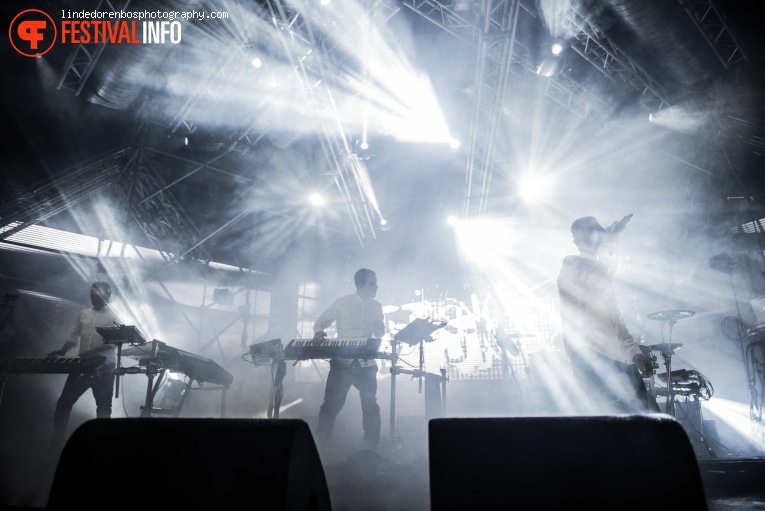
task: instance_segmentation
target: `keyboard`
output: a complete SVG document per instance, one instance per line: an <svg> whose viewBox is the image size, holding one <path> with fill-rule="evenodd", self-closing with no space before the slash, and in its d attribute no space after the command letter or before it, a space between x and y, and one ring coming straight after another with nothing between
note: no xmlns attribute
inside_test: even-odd
<svg viewBox="0 0 765 511"><path fill-rule="evenodd" d="M374 338L362 339L329 339L318 341L311 339L293 339L283 350L283 359L288 360L327 359L333 358L364 359L371 359L380 358L379 350L381 339Z"/></svg>
<svg viewBox="0 0 765 511"><path fill-rule="evenodd" d="M140 366L155 363L169 370L183 373L191 379L201 383L208 382L228 388L235 378L213 360L170 346L163 342L154 340L143 345L130 347L122 351L122 356L138 360Z"/></svg>
<svg viewBox="0 0 765 511"><path fill-rule="evenodd" d="M11 374L61 374L84 373L96 369L105 363L105 356L74 357L51 356L25 357L18 357L11 359L0 365L0 373Z"/></svg>

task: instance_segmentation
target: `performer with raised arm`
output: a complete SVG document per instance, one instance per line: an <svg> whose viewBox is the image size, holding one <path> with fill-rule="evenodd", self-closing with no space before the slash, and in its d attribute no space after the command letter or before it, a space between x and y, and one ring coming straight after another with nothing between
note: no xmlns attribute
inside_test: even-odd
<svg viewBox="0 0 765 511"><path fill-rule="evenodd" d="M111 286L105 282L94 282L90 290L90 298L92 306L81 311L77 317L70 335L61 349L50 352L48 356L65 356L67 352L79 345L79 357L103 356L105 360L98 373L73 373L68 375L54 412L53 432L48 452L54 453L61 449L65 441L70 414L75 402L90 388L96 401L96 414L98 418L110 418L112 409L112 395L115 379L113 369L116 365L116 345L106 344L95 328L112 326L120 321L108 305L111 295Z"/></svg>
<svg viewBox="0 0 765 511"><path fill-rule="evenodd" d="M326 383L324 400L319 413L318 438L319 444L325 444L332 436L335 420L345 403L348 391L352 385L358 389L361 402L364 440L370 449L376 450L379 443L381 423L380 410L376 397L378 367L374 359L368 360L332 358ZM376 273L368 269L359 269L354 276L356 293L338 298L314 323L314 341L326 339L325 329L335 322L338 338L381 338L385 333L384 315L381 303L375 299L378 287Z"/></svg>
<svg viewBox="0 0 765 511"><path fill-rule="evenodd" d="M625 228L631 214L619 222L615 222L604 229L593 216L582 217L573 222L570 230L580 255L571 255L564 258L557 281L560 299L563 340L565 350L568 356L574 377L584 393L589 397L594 411L602 413L625 413L660 412L658 405L648 394L643 378L649 378L653 371L652 361L645 356L627 328L619 308L612 285L612 278L617 269L619 235Z"/></svg>

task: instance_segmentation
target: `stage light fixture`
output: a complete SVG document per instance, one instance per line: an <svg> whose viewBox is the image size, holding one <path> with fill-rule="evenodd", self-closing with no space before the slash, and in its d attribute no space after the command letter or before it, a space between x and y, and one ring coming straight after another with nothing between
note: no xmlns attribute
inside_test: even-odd
<svg viewBox="0 0 765 511"><path fill-rule="evenodd" d="M562 68L562 60L560 56L551 55L544 58L538 66L535 73L539 76L548 77L552 77L558 74Z"/></svg>
<svg viewBox="0 0 765 511"><path fill-rule="evenodd" d="M258 57L254 57L251 61L251 65L255 68L257 69L261 68L263 64L262 60Z"/></svg>
<svg viewBox="0 0 765 511"><path fill-rule="evenodd" d="M460 142L458 139L454 138L452 138L449 142L450 147L453 149L458 149L460 146Z"/></svg>
<svg viewBox="0 0 765 511"><path fill-rule="evenodd" d="M544 55L541 60L535 71L537 75L545 77L551 77L557 75L561 70L563 66L563 59L565 54L566 46L565 42L559 39L555 39L547 46L546 50L543 51Z"/></svg>
<svg viewBox="0 0 765 511"><path fill-rule="evenodd" d="M224 145L223 141L219 140L214 134L204 134L197 132L194 133L190 133L184 137L184 144L190 150L196 151L213 152L220 150Z"/></svg>

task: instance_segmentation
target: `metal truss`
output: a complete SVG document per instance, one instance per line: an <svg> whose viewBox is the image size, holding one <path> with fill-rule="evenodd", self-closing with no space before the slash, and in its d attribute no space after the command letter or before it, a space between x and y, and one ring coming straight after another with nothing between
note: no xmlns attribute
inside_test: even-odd
<svg viewBox="0 0 765 511"><path fill-rule="evenodd" d="M554 101L576 115L593 123L601 125L605 123L611 109L603 100L587 90L565 74L561 73L554 79L548 79L546 90L546 95Z"/></svg>
<svg viewBox="0 0 765 511"><path fill-rule="evenodd" d="M225 56L213 68L213 72L200 81L194 93L188 97L184 104L171 121L171 133L186 135L194 133L198 128L200 116L215 110L222 100L234 96L233 92L242 88L247 79L247 73L254 69L250 63L256 50L249 41L237 40L228 48L221 53ZM256 86L255 82L249 85Z"/></svg>
<svg viewBox="0 0 765 511"><path fill-rule="evenodd" d="M477 52L478 60L475 83L476 87L470 136L466 177L466 189L464 203L464 214L466 218L480 216L486 211L492 175L494 147L510 71L519 9L518 2L508 2L500 1L495 5L492 0L484 0L482 7L484 14L484 24L483 37L479 38Z"/></svg>
<svg viewBox="0 0 765 511"><path fill-rule="evenodd" d="M81 43L75 47L69 56L63 70L57 86L58 90L62 88L69 90L74 91L76 96L79 96L102 54L107 44L99 43ZM118 12L126 10L131 0L125 0L121 3L117 5L109 0L101 0L95 8L96 11L101 11Z"/></svg>
<svg viewBox="0 0 765 511"><path fill-rule="evenodd" d="M502 110L501 105L510 75L514 74L542 79L536 75L530 51L514 38L518 19L522 12L535 17L534 10L520 0L484 0L480 12L473 10L457 13L436 0L404 0L404 5L465 43L477 49L478 60L475 85L476 89L466 179L465 216L469 217L484 214L490 189L496 133ZM611 109L607 104L563 74L547 79L546 93L549 98L581 117L597 124L603 124Z"/></svg>
<svg viewBox="0 0 765 511"><path fill-rule="evenodd" d="M80 203L111 185L116 177L129 167L136 157L135 150L124 149L115 153L86 162L73 169L69 169L55 176L33 186L13 199L0 206L0 241L29 226L37 224Z"/></svg>
<svg viewBox="0 0 765 511"><path fill-rule="evenodd" d="M728 69L737 63L748 60L728 26L726 20L713 0L679 0L680 4L686 11L691 19L702 34L724 67Z"/></svg>
<svg viewBox="0 0 765 511"><path fill-rule="evenodd" d="M569 12L568 18L572 25L578 28L579 32L574 35L570 42L570 47L611 80L625 83L640 93L639 102L650 111L656 111L669 101L667 93L656 80L649 75L645 70L630 58L612 41L590 23L586 16L572 8Z"/></svg>
<svg viewBox="0 0 765 511"><path fill-rule="evenodd" d="M31 187L13 199L0 206L0 241L29 226L37 224L77 205L103 191L109 189L154 246L169 262L191 253L202 261L207 259L199 247L200 234L161 180L151 162L140 148L125 148L107 156L103 156L63 172ZM167 247L171 243L175 246L168 252Z"/></svg>
<svg viewBox="0 0 765 511"><path fill-rule="evenodd" d="M124 201L125 209L165 260L173 262L189 255L195 259L205 261L209 259L206 250L202 250L199 243L201 236L194 224L160 178L150 159L140 147L136 152L136 157L115 182L114 186L119 198ZM175 245L171 250L167 249L169 244Z"/></svg>
<svg viewBox="0 0 765 511"><path fill-rule="evenodd" d="M333 171L336 184L345 202L356 236L363 247L365 237L376 238L376 229L373 220L375 212L364 189L367 180L364 164L352 150L350 138L344 127L333 96L333 67L341 56L334 46L330 52L314 32L311 22L299 7L287 6L279 0L267 0L276 30L281 34L285 52L291 64L298 74L311 107L313 115L321 124L320 140L325 157ZM386 2L378 2L365 14L375 22L387 21L386 14L379 9Z"/></svg>
<svg viewBox="0 0 765 511"><path fill-rule="evenodd" d="M671 103L672 99L658 81L630 58L614 43L587 21L586 16L572 8L569 12L568 19L580 31L571 38L570 47L613 81L621 81L641 93L638 102L648 110L654 112ZM716 5L712 0L678 0L726 69L739 62L746 60L745 56Z"/></svg>

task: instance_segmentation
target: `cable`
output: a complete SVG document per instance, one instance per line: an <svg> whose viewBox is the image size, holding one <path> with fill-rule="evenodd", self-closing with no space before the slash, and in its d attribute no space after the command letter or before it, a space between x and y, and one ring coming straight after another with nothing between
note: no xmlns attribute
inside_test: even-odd
<svg viewBox="0 0 765 511"><path fill-rule="evenodd" d="M123 411L125 415L125 417L129 418L131 417L127 410L126 404L125 401L124 382L124 378L120 378L121 396L121 400Z"/></svg>
<svg viewBox="0 0 765 511"><path fill-rule="evenodd" d="M688 378L691 382L695 382L698 386L698 398L705 401L710 399L714 395L714 390L712 385L710 381L700 373L694 370L690 370L688 373Z"/></svg>

